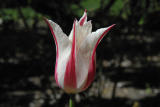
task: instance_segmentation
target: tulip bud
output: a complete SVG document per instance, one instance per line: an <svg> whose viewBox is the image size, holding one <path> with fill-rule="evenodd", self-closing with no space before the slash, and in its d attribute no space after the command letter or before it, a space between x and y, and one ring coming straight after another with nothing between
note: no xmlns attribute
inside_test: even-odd
<svg viewBox="0 0 160 107"><path fill-rule="evenodd" d="M69 36L69 37L62 31L58 24L50 20L46 19L45 20L49 27L54 38L56 46L56 55L55 74L55 78L56 82L60 88L63 88L65 92L70 93L75 93L83 91L88 88L94 79L96 67L96 59L95 55L96 53L96 49L100 41L115 24L112 25L108 27L99 29L94 32L92 32L92 26L91 21L87 21L87 12L85 11L82 17L79 21L75 20L73 24L73 27Z"/></svg>

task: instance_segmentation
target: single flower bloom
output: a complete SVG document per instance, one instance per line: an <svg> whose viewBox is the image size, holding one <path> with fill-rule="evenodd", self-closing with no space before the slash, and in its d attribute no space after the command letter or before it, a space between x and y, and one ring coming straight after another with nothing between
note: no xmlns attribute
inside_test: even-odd
<svg viewBox="0 0 160 107"><path fill-rule="evenodd" d="M45 20L49 27L54 38L56 46L56 55L55 74L55 78L56 82L60 88L63 88L65 92L70 93L77 93L86 90L90 85L94 79L96 67L96 60L95 56L96 52L96 49L100 41L115 24L112 25L108 27L99 29L94 32L92 32L92 26L91 21L87 21L87 12L85 11L83 15L79 21L75 20L73 24L73 27L69 36L66 35L61 29L59 25L54 22L50 20L46 19Z"/></svg>

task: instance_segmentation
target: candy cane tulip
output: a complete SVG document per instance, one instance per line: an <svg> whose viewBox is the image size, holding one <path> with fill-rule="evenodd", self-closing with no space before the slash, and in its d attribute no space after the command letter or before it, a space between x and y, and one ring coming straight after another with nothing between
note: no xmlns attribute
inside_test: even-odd
<svg viewBox="0 0 160 107"><path fill-rule="evenodd" d="M66 35L61 29L59 25L54 22L50 20L46 19L45 20L49 27L54 38L56 46L56 55L55 74L55 80L59 87L63 88L65 92L70 93L75 93L83 91L88 88L94 79L96 67L95 68L96 62L96 57L95 59L96 49L98 45L101 40L114 25L114 24L108 27L99 29L94 32L92 32L92 26L91 21L87 21L87 12L85 11L83 15L79 21L75 20L73 24L73 27L69 36L66 36Z"/></svg>

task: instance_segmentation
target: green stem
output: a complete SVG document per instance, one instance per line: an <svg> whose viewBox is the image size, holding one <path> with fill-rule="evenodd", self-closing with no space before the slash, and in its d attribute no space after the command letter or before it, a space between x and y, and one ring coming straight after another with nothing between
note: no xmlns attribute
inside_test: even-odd
<svg viewBox="0 0 160 107"><path fill-rule="evenodd" d="M73 101L73 95L70 95L69 103L69 107L74 107L74 102L73 104L74 99Z"/></svg>

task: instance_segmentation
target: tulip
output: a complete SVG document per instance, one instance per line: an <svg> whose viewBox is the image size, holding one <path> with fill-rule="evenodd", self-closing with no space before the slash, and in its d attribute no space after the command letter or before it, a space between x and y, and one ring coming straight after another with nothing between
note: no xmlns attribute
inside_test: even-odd
<svg viewBox="0 0 160 107"><path fill-rule="evenodd" d="M62 31L59 25L52 21L47 19L45 19L45 21L48 25L54 38L56 46L56 55L55 74L55 78L56 82L60 88L65 89L63 90L67 93L77 93L86 90L90 85L93 82L95 74L96 66L96 60L95 56L96 52L96 49L101 40L107 33L115 24L112 25L108 27L99 29L94 32L92 32L92 26L91 21L87 21L87 12L85 11L83 15L79 21L75 20L73 24L73 26L70 35L68 36Z"/></svg>

